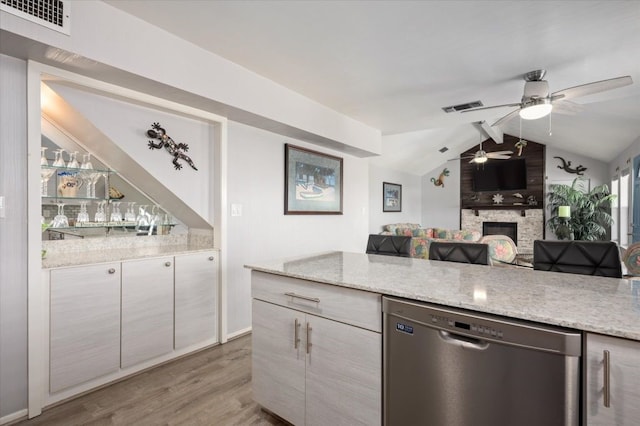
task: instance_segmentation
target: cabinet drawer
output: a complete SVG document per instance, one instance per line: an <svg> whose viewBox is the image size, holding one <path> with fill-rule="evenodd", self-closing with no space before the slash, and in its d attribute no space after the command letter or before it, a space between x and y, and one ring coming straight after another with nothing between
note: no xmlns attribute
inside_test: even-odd
<svg viewBox="0 0 640 426"><path fill-rule="evenodd" d="M252 297L258 299L341 322L381 333L382 316L381 309L381 298L379 294L358 290L265 273L257 271L252 271Z"/></svg>

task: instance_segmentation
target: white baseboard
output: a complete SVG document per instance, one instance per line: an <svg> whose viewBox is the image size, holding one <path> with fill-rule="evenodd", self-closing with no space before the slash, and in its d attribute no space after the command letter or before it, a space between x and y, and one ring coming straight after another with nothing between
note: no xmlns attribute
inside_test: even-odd
<svg viewBox="0 0 640 426"><path fill-rule="evenodd" d="M0 425L4 425L10 422L15 421L24 417L26 418L28 414L28 410L27 409L23 409L23 410L18 411L0 418Z"/></svg>
<svg viewBox="0 0 640 426"><path fill-rule="evenodd" d="M230 340L235 338L240 337L251 332L252 331L252 327L247 327L247 328L232 332L227 334L227 339Z"/></svg>

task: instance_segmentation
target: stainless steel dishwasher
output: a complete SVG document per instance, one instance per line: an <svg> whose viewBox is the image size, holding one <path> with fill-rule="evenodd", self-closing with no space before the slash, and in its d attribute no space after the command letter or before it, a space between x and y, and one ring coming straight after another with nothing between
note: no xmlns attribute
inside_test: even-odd
<svg viewBox="0 0 640 426"><path fill-rule="evenodd" d="M429 426L527 426L578 425L580 421L580 391L581 334L575 331L429 304L383 297L384 326L384 384L384 424L390 426L424 425Z"/></svg>

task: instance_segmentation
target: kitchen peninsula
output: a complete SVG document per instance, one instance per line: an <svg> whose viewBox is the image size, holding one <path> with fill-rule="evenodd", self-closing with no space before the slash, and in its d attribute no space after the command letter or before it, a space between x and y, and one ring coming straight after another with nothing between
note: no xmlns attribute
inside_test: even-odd
<svg viewBox="0 0 640 426"><path fill-rule="evenodd" d="M246 266L252 270L254 366L254 395L258 403L295 424L345 423L380 424L382 417L382 296L389 296L507 318L566 328L583 332L581 416L584 424L604 424L614 416L632 421L640 417L640 373L637 367L640 356L640 280L607 278L538 271L515 267L493 267L343 252L331 252L300 258L257 263ZM606 401L610 407L603 407L603 348L610 358L612 375ZM284 396L272 390L287 388Z"/></svg>

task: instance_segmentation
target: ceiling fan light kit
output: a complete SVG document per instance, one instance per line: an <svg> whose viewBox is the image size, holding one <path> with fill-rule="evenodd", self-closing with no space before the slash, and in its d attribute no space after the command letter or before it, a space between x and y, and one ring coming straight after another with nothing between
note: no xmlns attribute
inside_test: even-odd
<svg viewBox="0 0 640 426"><path fill-rule="evenodd" d="M541 118L551 113L553 106L550 99L546 98L536 98L523 103L523 105L519 112L520 118L528 120L533 120Z"/></svg>

